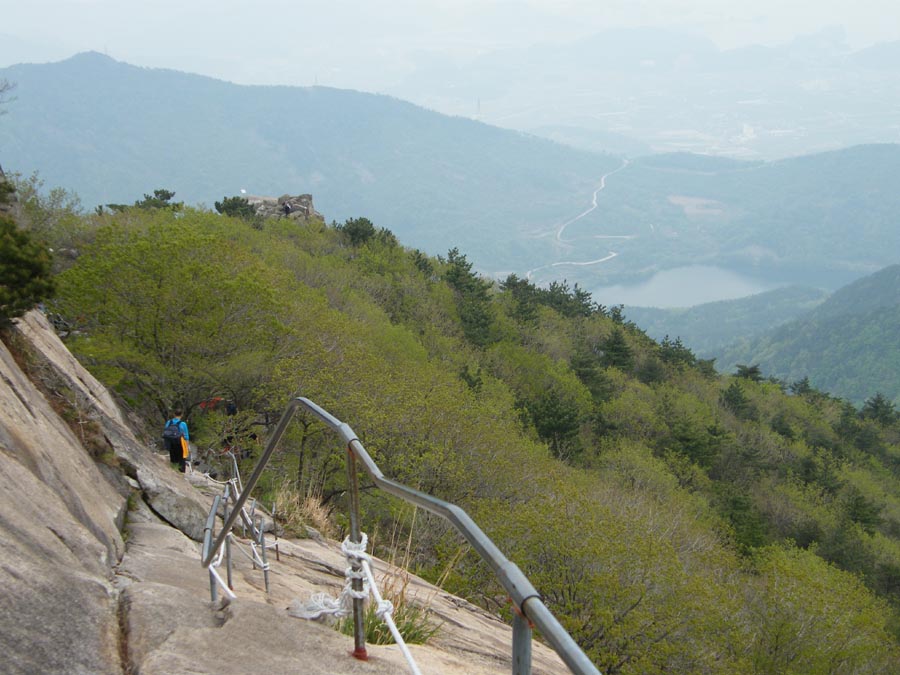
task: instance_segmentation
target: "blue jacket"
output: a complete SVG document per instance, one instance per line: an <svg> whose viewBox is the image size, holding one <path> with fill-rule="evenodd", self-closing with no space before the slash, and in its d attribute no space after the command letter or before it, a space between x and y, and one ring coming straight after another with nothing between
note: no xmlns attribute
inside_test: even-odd
<svg viewBox="0 0 900 675"><path fill-rule="evenodd" d="M187 424L178 417L175 417L167 421L166 427L176 423L180 425L184 438L189 441L190 439Z"/></svg>

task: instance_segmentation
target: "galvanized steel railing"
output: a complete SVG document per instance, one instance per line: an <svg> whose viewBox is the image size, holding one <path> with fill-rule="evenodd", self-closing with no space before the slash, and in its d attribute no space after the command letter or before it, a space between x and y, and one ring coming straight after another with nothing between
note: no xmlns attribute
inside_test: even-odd
<svg viewBox="0 0 900 675"><path fill-rule="evenodd" d="M280 560L277 534L274 543L267 544L263 518L257 524L255 516L256 500L251 498L251 506L247 508L244 500L241 503L239 515L242 523L242 532L245 539L250 532L249 552L239 545L237 550L250 559L254 570L258 567L263 571L266 594L269 592L269 566L267 558L267 548L275 548L276 560ZM233 453L229 453L232 460L232 478L227 481L216 481L207 474L207 478L224 486L223 494L215 497L206 522L201 559L206 559L215 535L215 523L220 507L223 512L223 519L228 520L230 506L239 502L243 489L238 465ZM224 546L211 556L208 568L210 580L210 593L212 602L217 600L219 587L229 598L235 598L232 574L233 568L232 560L233 538L230 531L225 533ZM217 570L225 560L227 582L223 581Z"/></svg>
<svg viewBox="0 0 900 675"><path fill-rule="evenodd" d="M512 671L514 675L527 675L531 673L531 650L532 624L537 628L571 671L577 675L600 675L597 669L547 608L537 591L517 566L506 558L462 508L385 478L351 428L308 399L299 397L291 401L269 439L261 458L234 506L226 516L222 530L212 544L213 523L208 523L202 552L202 565L210 570L211 584L215 582L214 573L210 565L225 541L247 498L255 486L297 409L301 408L308 411L338 434L346 444L348 477L350 489L350 541L360 543L359 510L359 491L356 462L360 461L378 488L450 521L491 568L515 605L513 625L513 658ZM354 655L364 659L366 654L363 626L363 600L354 599ZM362 590L362 580L354 579L354 590ZM215 510L209 519L214 522Z"/></svg>

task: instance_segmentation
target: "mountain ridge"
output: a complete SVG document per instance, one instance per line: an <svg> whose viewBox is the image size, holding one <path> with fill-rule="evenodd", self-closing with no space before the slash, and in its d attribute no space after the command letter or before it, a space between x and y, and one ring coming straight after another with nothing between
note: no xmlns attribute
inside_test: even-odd
<svg viewBox="0 0 900 675"><path fill-rule="evenodd" d="M571 197L565 186L588 197L591 183L616 160L466 119L443 116L392 97L330 88L234 85L201 76L160 69L142 69L93 53L46 66L20 66L0 71L11 80L22 80L18 100L0 129L0 143L9 164L26 173L40 168L48 181L77 191L87 204L123 202L154 187L168 187L190 203L206 202L246 190L261 194L314 192L322 212L338 220L364 215L404 235L412 244L440 253L458 244L461 237L448 233L449 225L477 242L487 222L496 230L506 219L534 227L555 217ZM51 143L34 144L31 117L41 118L54 137ZM33 100L31 74L42 75L40 95L53 104ZM440 222L416 217L422 202L440 216ZM105 101L96 117L85 104L73 105L79 99ZM53 118L55 105L65 109L64 116ZM110 181L109 166L117 167L116 181ZM87 131L67 138L81 124ZM529 201L518 198L524 192L533 196ZM168 186L156 185L165 174Z"/></svg>

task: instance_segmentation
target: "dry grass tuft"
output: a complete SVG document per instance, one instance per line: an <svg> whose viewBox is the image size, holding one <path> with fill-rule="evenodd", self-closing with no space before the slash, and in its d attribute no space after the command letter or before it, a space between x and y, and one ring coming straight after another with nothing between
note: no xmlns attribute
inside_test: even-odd
<svg viewBox="0 0 900 675"><path fill-rule="evenodd" d="M335 538L337 534L337 529L330 516L330 510L324 505L320 494L314 492L303 496L297 493L293 485L289 480L285 480L275 489L274 504L274 510L280 523L284 526L286 532L299 537L307 536L306 527L311 527L327 538Z"/></svg>

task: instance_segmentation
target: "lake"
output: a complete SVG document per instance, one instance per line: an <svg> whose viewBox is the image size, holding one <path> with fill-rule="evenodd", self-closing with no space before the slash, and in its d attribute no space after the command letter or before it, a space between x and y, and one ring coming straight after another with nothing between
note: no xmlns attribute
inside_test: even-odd
<svg viewBox="0 0 900 675"><path fill-rule="evenodd" d="M715 266L692 265L659 272L648 280L635 284L595 287L591 292L594 301L607 306L618 305L668 308L685 307L722 300L729 300L756 294L784 285L775 281L769 282Z"/></svg>

